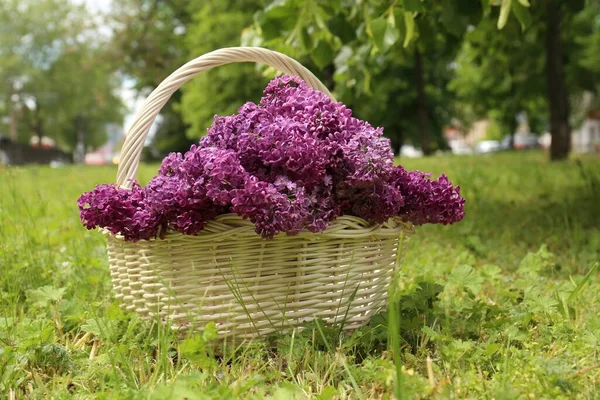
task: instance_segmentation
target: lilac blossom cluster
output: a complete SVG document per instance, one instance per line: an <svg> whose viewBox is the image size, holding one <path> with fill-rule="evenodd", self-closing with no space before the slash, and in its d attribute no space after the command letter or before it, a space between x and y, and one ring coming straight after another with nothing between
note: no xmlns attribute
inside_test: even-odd
<svg viewBox="0 0 600 400"><path fill-rule="evenodd" d="M164 159L157 176L143 189L135 181L131 190L118 188L113 185L101 185L81 196L78 202L82 221L87 228L102 227L131 241L155 238L170 229L192 235L201 231L207 223L218 215L233 212L253 222L259 235L269 239L280 232L295 234L304 229L319 233L340 215L354 215L373 223L382 223L392 217L399 217L416 225L431 223L452 224L464 217L464 202L458 186L454 187L443 174L438 180L431 180L429 175L418 171L408 172L402 166L393 166L393 154L388 140L382 136L383 130L351 116L351 109L310 88L298 78L282 77L270 81L259 104L247 103L240 108L238 113L227 117L216 117L206 137L184 154L172 153Z"/></svg>

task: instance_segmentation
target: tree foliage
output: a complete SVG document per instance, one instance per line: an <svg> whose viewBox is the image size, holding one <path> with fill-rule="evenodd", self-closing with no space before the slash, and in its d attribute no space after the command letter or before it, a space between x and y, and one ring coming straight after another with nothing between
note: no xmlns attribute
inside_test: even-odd
<svg viewBox="0 0 600 400"><path fill-rule="evenodd" d="M384 126L396 149L406 140L420 143L427 154L444 144L441 135L444 126L450 123L453 102L445 88L452 76L452 64L460 45L461 37L468 28L490 14L492 9L489 1L474 2L459 0L445 0L441 2L415 0L393 1L382 0L366 2L299 0L274 1L262 12L257 15L253 37L259 37L264 45L273 47L302 59L309 58L321 71L333 67L336 91L344 102L352 106L360 117ZM504 27L511 16L510 2L504 1L499 4L500 12L495 14L499 26ZM530 17L526 2L522 0L511 12L523 21Z"/></svg>
<svg viewBox="0 0 600 400"><path fill-rule="evenodd" d="M147 96L155 87L171 73L187 61L187 53L184 42L184 37L191 20L191 10L188 2L181 0L166 1L156 0L124 0L115 3L109 19L115 33L111 48L111 59L118 64L120 70L129 81L133 82L134 89L143 97ZM152 157L160 157L171 151L185 151L193 143L184 135L187 127L177 106L181 100L181 92L177 91L163 108L157 122L152 140Z"/></svg>
<svg viewBox="0 0 600 400"><path fill-rule="evenodd" d="M211 125L215 114L226 115L234 113L244 101L257 101L268 81L253 64L231 64L204 73L196 77L182 88L183 95L181 105L181 112L184 120L189 126L187 133L188 137L197 139L205 134L207 128ZM198 8L193 14L185 40L185 45L190 59L220 48L239 45L241 32L252 23L253 12L261 7L263 2L259 0L211 0L198 2Z"/></svg>
<svg viewBox="0 0 600 400"><path fill-rule="evenodd" d="M101 40L93 19L82 7L58 0L22 1L9 0L0 3L0 78L3 83L0 102L4 103L1 109L8 122L7 132L24 142L34 135L51 137L66 148L72 149L78 141L89 147L95 147L106 142L106 123L122 121L123 106L116 92L119 84L110 65L105 60L105 43Z"/></svg>
<svg viewBox="0 0 600 400"><path fill-rule="evenodd" d="M112 57L123 72L130 77L134 78L135 88L142 91L154 88L173 71L187 61L187 53L184 46L184 40L187 28L191 21L191 14L190 7L187 1L179 0L164 1L160 0L124 0L114 3L110 16L110 23L114 31L112 43Z"/></svg>
<svg viewBox="0 0 600 400"><path fill-rule="evenodd" d="M462 120L468 123L482 118L491 117L499 124L505 135L514 133L517 126L517 114L523 110L527 113L535 131L548 128L543 124L547 119L546 88L544 77L545 59L544 41L540 42L540 37L543 33L541 23L530 26L523 33L519 22L513 19L507 22L503 30L498 31L495 23L490 20L484 20L474 29L465 36L455 62L455 74L448 86L460 103L458 108Z"/></svg>
<svg viewBox="0 0 600 400"><path fill-rule="evenodd" d="M237 45L241 34L243 45L258 45L279 50L296 58L319 76L327 86L334 88L337 97L353 108L358 117L385 127L396 149L406 140L420 145L429 153L445 145L440 132L458 116L468 124L478 118L493 117L505 133L514 131L517 113L527 111L533 130L540 132L548 126L549 115L546 76L544 1L510 0L477 1L459 0L380 0L358 2L345 0L301 0L205 1L126 0L115 12L117 59L124 59L122 70L136 81L140 93L144 95L175 69L190 59L218 48ZM263 75L272 76L273 70L258 71L253 65L230 65L205 73L184 85L162 111L162 120L154 140L161 154L174 150L185 150L194 139L204 134L215 113L229 114L245 101L257 99L265 82ZM578 13L581 1L564 4L563 34L567 51L565 64L567 88L575 96L595 85L594 69L596 53L589 48L597 41L598 24L592 17L597 1L590 1L583 13Z"/></svg>
<svg viewBox="0 0 600 400"><path fill-rule="evenodd" d="M144 97L172 72L191 59L219 48L239 45L242 30L252 23L252 14L263 5L260 0L245 1L237 0L218 1L214 0L174 1L127 0L119 3L113 12L112 19L116 32L113 51L113 59L121 61L121 70L135 82L135 88ZM232 113L245 101L258 99L267 81L257 68L249 64L236 64L217 68L196 77L176 92L162 110L151 145L156 156L162 156L171 151L184 151L207 131L216 113L223 115Z"/></svg>
<svg viewBox="0 0 600 400"><path fill-rule="evenodd" d="M276 48L302 59L310 58L317 67L324 71L333 67L337 93L373 123L382 124L394 141L401 143L404 137L414 141L418 136L426 153L436 147L429 144L429 136L440 133L442 125L450 123L450 115L460 116L468 123L480 117L493 117L508 134L515 131L517 113L527 111L534 129L541 130L549 126L562 148L553 148L553 158L563 158L568 152L569 108L562 99L570 96L579 99L581 91L596 87L598 35L598 2L581 0L569 2L516 0L497 0L476 2L464 0L429 1L425 0L380 0L367 2L302 0L277 0L258 14L251 39L261 38L263 45ZM556 10L555 17L549 18L551 10ZM561 121L559 126L548 121Z"/></svg>
<svg viewBox="0 0 600 400"><path fill-rule="evenodd" d="M425 108L429 123L428 132L433 139L432 150L442 146L441 133L443 127L449 123L451 117L452 101L445 87L451 77L452 71L450 65L457 48L456 38L450 36L438 35L428 46L428 50L424 52L416 48L406 49L399 47L392 48L385 57L371 59L365 54L361 58L361 51L354 55L349 49L343 51L341 56L336 59L336 92L341 100L350 105L358 116L374 124L384 126L388 137L392 139L393 146L398 150L404 141L421 145L421 131L418 120L419 108L415 52L420 51L426 101ZM363 47L362 52L367 51L368 47Z"/></svg>
<svg viewBox="0 0 600 400"><path fill-rule="evenodd" d="M456 61L456 74L449 86L461 103L462 116L466 119L492 116L497 120L505 134L514 133L516 126L516 114L522 111L527 112L532 130L539 133L548 130L550 117L548 97L549 83L546 77L546 66L549 58L546 37L548 20L545 9L539 7L533 9L527 24L519 24L516 19L510 20L501 32L489 21L483 20L479 25L465 36ZM571 124L580 124L581 110L577 103L584 91L596 90L598 77L589 62L594 34L598 29L598 2L590 2L586 8L564 7L561 25L562 33L561 37L564 53L565 84L577 112L572 115Z"/></svg>

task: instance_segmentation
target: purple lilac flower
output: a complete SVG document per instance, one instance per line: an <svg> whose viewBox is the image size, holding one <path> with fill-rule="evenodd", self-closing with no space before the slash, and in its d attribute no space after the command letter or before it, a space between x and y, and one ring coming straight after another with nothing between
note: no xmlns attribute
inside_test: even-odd
<svg viewBox="0 0 600 400"><path fill-rule="evenodd" d="M438 179L433 181L429 179L431 174L415 171L408 172L401 166L394 168L394 182L405 197L405 203L400 209L399 215L405 220L417 225L421 225L427 223L440 223L445 225L454 223L460 221L464 216L464 205L465 201L460 195L460 186L453 187L446 175L441 175Z"/></svg>
<svg viewBox="0 0 600 400"><path fill-rule="evenodd" d="M260 102L244 104L234 116L216 117L205 138L184 154L171 153L164 159L157 176L142 190L136 183L132 190L119 189L111 185L103 185L82 196L79 201L82 222L90 229L97 226L105 227L113 233L122 233L127 240L149 239L161 235L168 228L187 234L198 234L210 220L223 213L234 212L254 223L257 233L268 239L279 233L295 234L304 229L320 233L338 216L348 214L363 218L373 223L380 223L397 216L418 225L425 223L453 223L463 218L464 204L459 187L453 187L445 175L434 181L421 172L408 172L401 167L394 167L391 147L382 130L352 116L352 111L342 104L311 88L297 77L279 77L269 83Z"/></svg>
<svg viewBox="0 0 600 400"><path fill-rule="evenodd" d="M166 157L159 171L159 175L152 180L145 189L147 193L147 205L155 214L159 215L164 224L186 234L196 234L202 230L207 222L226 210L238 190L243 187L248 174L239 163L236 154L230 150L224 150L213 147L205 147L194 146L183 156L173 153Z"/></svg>
<svg viewBox="0 0 600 400"><path fill-rule="evenodd" d="M245 190L239 191L237 196L232 201L232 210L245 218L249 218L256 226L256 232L267 238L272 238L276 233L283 232L294 234L300 232L304 226L303 223L308 214L308 200L301 188L293 191L293 195L279 192L272 183L258 181L257 177L250 177L245 184Z"/></svg>
<svg viewBox="0 0 600 400"><path fill-rule="evenodd" d="M126 240L134 241L156 237L159 226L159 222L155 215L145 206L145 193L135 181L131 190L118 188L114 185L106 184L97 186L94 190L83 194L78 200L81 221L89 230L97 227L103 227L113 234L122 234Z"/></svg>

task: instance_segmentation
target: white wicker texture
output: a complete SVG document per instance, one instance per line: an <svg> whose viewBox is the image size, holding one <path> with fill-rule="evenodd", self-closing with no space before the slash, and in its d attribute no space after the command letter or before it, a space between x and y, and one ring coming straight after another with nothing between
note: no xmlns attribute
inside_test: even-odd
<svg viewBox="0 0 600 400"><path fill-rule="evenodd" d="M338 218L323 233L315 234L305 231L293 236L280 234L271 240L265 240L255 233L253 224L233 214L219 216L208 224L198 236L190 236L169 230L162 239L132 243L107 233L109 263L114 290L125 308L147 318L160 318L182 333L203 328L210 321L218 325L220 341L238 342L298 326L317 317L329 323L343 323L344 330L351 330L363 325L386 304L388 284L395 269L400 267L405 234L412 232L413 226L393 218L381 225L370 225L364 219L348 216ZM233 62L253 61L268 64L286 73L299 76L314 88L331 95L312 73L291 58L276 52L260 48L228 48L209 53L186 64L163 81L149 96L128 133L118 171L117 184L127 188L136 172L145 138L155 117L175 90L198 74L213 67Z"/></svg>

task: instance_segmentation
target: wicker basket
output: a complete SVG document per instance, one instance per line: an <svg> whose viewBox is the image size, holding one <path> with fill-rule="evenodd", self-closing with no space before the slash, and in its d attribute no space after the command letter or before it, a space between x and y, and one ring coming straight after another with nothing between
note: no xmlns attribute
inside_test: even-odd
<svg viewBox="0 0 600 400"><path fill-rule="evenodd" d="M116 296L127 310L134 311L146 318L161 318L183 333L202 328L212 320L218 328L220 339L237 342L294 327L316 318L332 323L342 323L345 330L351 330L367 323L371 316L386 305L388 284L393 273L400 265L405 234L413 231L411 225L392 219L381 225L370 225L364 219L348 216L339 217L321 234L305 232L292 236L280 234L271 240L265 240L255 233L253 224L232 213L212 220L198 236L190 236L169 230L163 239L132 243L124 241L122 237L107 234L109 264ZM135 175L146 136L154 119L169 98L180 86L205 70L232 62L255 62L267 64L287 74L299 76L312 87L332 96L315 76L296 61L280 53L260 48L243 47L222 49L204 55L184 65L161 83L146 100L126 138L117 175L117 185L128 188Z"/></svg>

